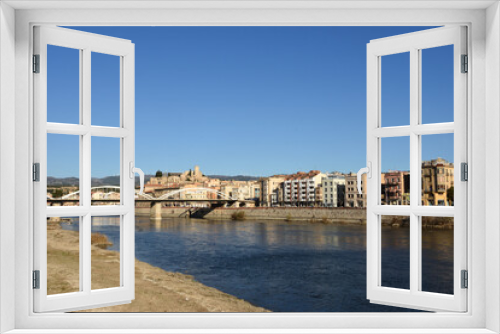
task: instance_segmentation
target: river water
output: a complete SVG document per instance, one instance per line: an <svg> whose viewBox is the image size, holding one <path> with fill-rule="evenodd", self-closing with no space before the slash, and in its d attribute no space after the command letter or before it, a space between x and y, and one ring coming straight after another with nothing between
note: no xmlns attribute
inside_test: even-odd
<svg viewBox="0 0 500 334"><path fill-rule="evenodd" d="M169 271L192 275L199 282L276 312L373 312L408 311L405 309L371 304L366 298L366 226L301 222L271 221L212 221L200 219L165 219L158 221L137 217L136 222L136 259ZM452 293L453 279L453 230L422 230L422 261L424 276L422 286L425 291ZM382 285L404 288L409 286L409 229L405 227L395 228L383 227L382 242ZM115 244L109 249L118 249L119 227L112 222L108 225L102 221L91 229L107 235ZM66 229L76 229L76 225L62 226Z"/></svg>

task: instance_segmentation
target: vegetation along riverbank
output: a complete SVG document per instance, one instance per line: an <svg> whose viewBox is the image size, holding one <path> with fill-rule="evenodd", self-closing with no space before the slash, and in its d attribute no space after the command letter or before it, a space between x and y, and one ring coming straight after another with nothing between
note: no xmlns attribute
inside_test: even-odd
<svg viewBox="0 0 500 334"><path fill-rule="evenodd" d="M93 309L85 312L268 312L266 309L254 306L247 302L197 282L192 276L166 271L160 268L152 266L147 263L136 260L135 265L135 299L129 304ZM48 279L47 286L49 294L54 294L78 291L79 285L78 277L79 267L79 233L74 231L63 230L58 221L48 221L47 240L48 272ZM91 238L92 246L92 288L96 289L119 286L119 252L104 249L111 244L104 234L93 233Z"/></svg>

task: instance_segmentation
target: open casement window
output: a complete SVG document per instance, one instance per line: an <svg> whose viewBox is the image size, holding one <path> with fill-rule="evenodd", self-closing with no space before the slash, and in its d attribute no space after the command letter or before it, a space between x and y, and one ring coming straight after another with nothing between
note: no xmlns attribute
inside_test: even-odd
<svg viewBox="0 0 500 334"><path fill-rule="evenodd" d="M374 303L424 310L463 312L467 310L467 291L464 280L467 268L467 183L461 173L466 172L467 154L466 127L467 91L467 67L466 28L457 26L432 29L371 41L367 46L367 159L368 163L367 194L367 298ZM439 243L451 241L436 240L432 249L423 243L422 234L429 232L428 227L433 221L453 223L453 252L447 255L453 264L449 269L448 287L437 284L444 274L432 276L427 266L426 255L430 251L439 251ZM391 245L384 241L384 231L388 225L400 225L399 221L409 225L407 232L407 253L394 255L384 250ZM401 96L390 96L396 85L407 85L407 101ZM452 158L442 159L437 154L429 157L429 152L438 152L447 145ZM406 154L409 169L405 170L396 166L395 160L404 158ZM448 89L450 98L448 104L435 105ZM449 66L449 76L433 75L433 71L439 71ZM398 57L403 60L397 70L391 69L391 62L397 62ZM447 107L450 114L446 117L441 117ZM391 256L400 257L392 262ZM432 57L446 57L437 60ZM397 223L383 224L388 221Z"/></svg>
<svg viewBox="0 0 500 334"><path fill-rule="evenodd" d="M39 312L83 310L108 305L129 303L134 297L134 146L134 45L130 41L60 28L40 26L34 28L33 76L34 80L34 252L34 311ZM95 258L93 248L94 230L111 221L114 236L112 241L114 249L119 251L119 256L107 259ZM113 201L92 187L91 180L111 157L115 157L115 175L120 175L115 185ZM68 193L49 193L47 183L56 166L63 169L73 165L75 183ZM72 238L60 238L48 245L48 234L59 228L62 221L73 230ZM97 277L93 271L96 266L113 277ZM65 257L56 262L65 263L64 267L53 267L52 256ZM113 78L105 78L109 70L114 71ZM112 103L102 102L112 98ZM67 93L74 87L74 94Z"/></svg>

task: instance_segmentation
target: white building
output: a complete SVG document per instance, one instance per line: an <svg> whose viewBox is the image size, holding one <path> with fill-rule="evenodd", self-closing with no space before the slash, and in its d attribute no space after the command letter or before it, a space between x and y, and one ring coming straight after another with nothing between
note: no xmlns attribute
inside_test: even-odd
<svg viewBox="0 0 500 334"><path fill-rule="evenodd" d="M327 207L335 207L344 206L345 184L345 176L339 173L332 174L328 174L324 177L322 179L323 201L323 205Z"/></svg>
<svg viewBox="0 0 500 334"><path fill-rule="evenodd" d="M311 171L307 173L301 172L287 176L283 184L283 200L285 205L302 206L316 205L321 204L321 199L317 190L321 185L321 181L325 174L318 171Z"/></svg>

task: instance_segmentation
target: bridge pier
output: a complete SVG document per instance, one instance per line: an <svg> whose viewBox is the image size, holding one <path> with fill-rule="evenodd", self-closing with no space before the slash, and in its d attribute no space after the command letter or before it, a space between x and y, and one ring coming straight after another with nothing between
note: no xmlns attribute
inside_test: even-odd
<svg viewBox="0 0 500 334"><path fill-rule="evenodd" d="M161 220L162 218L162 202L160 201L156 201L158 202L153 202L153 205L151 206L150 213L150 219Z"/></svg>

